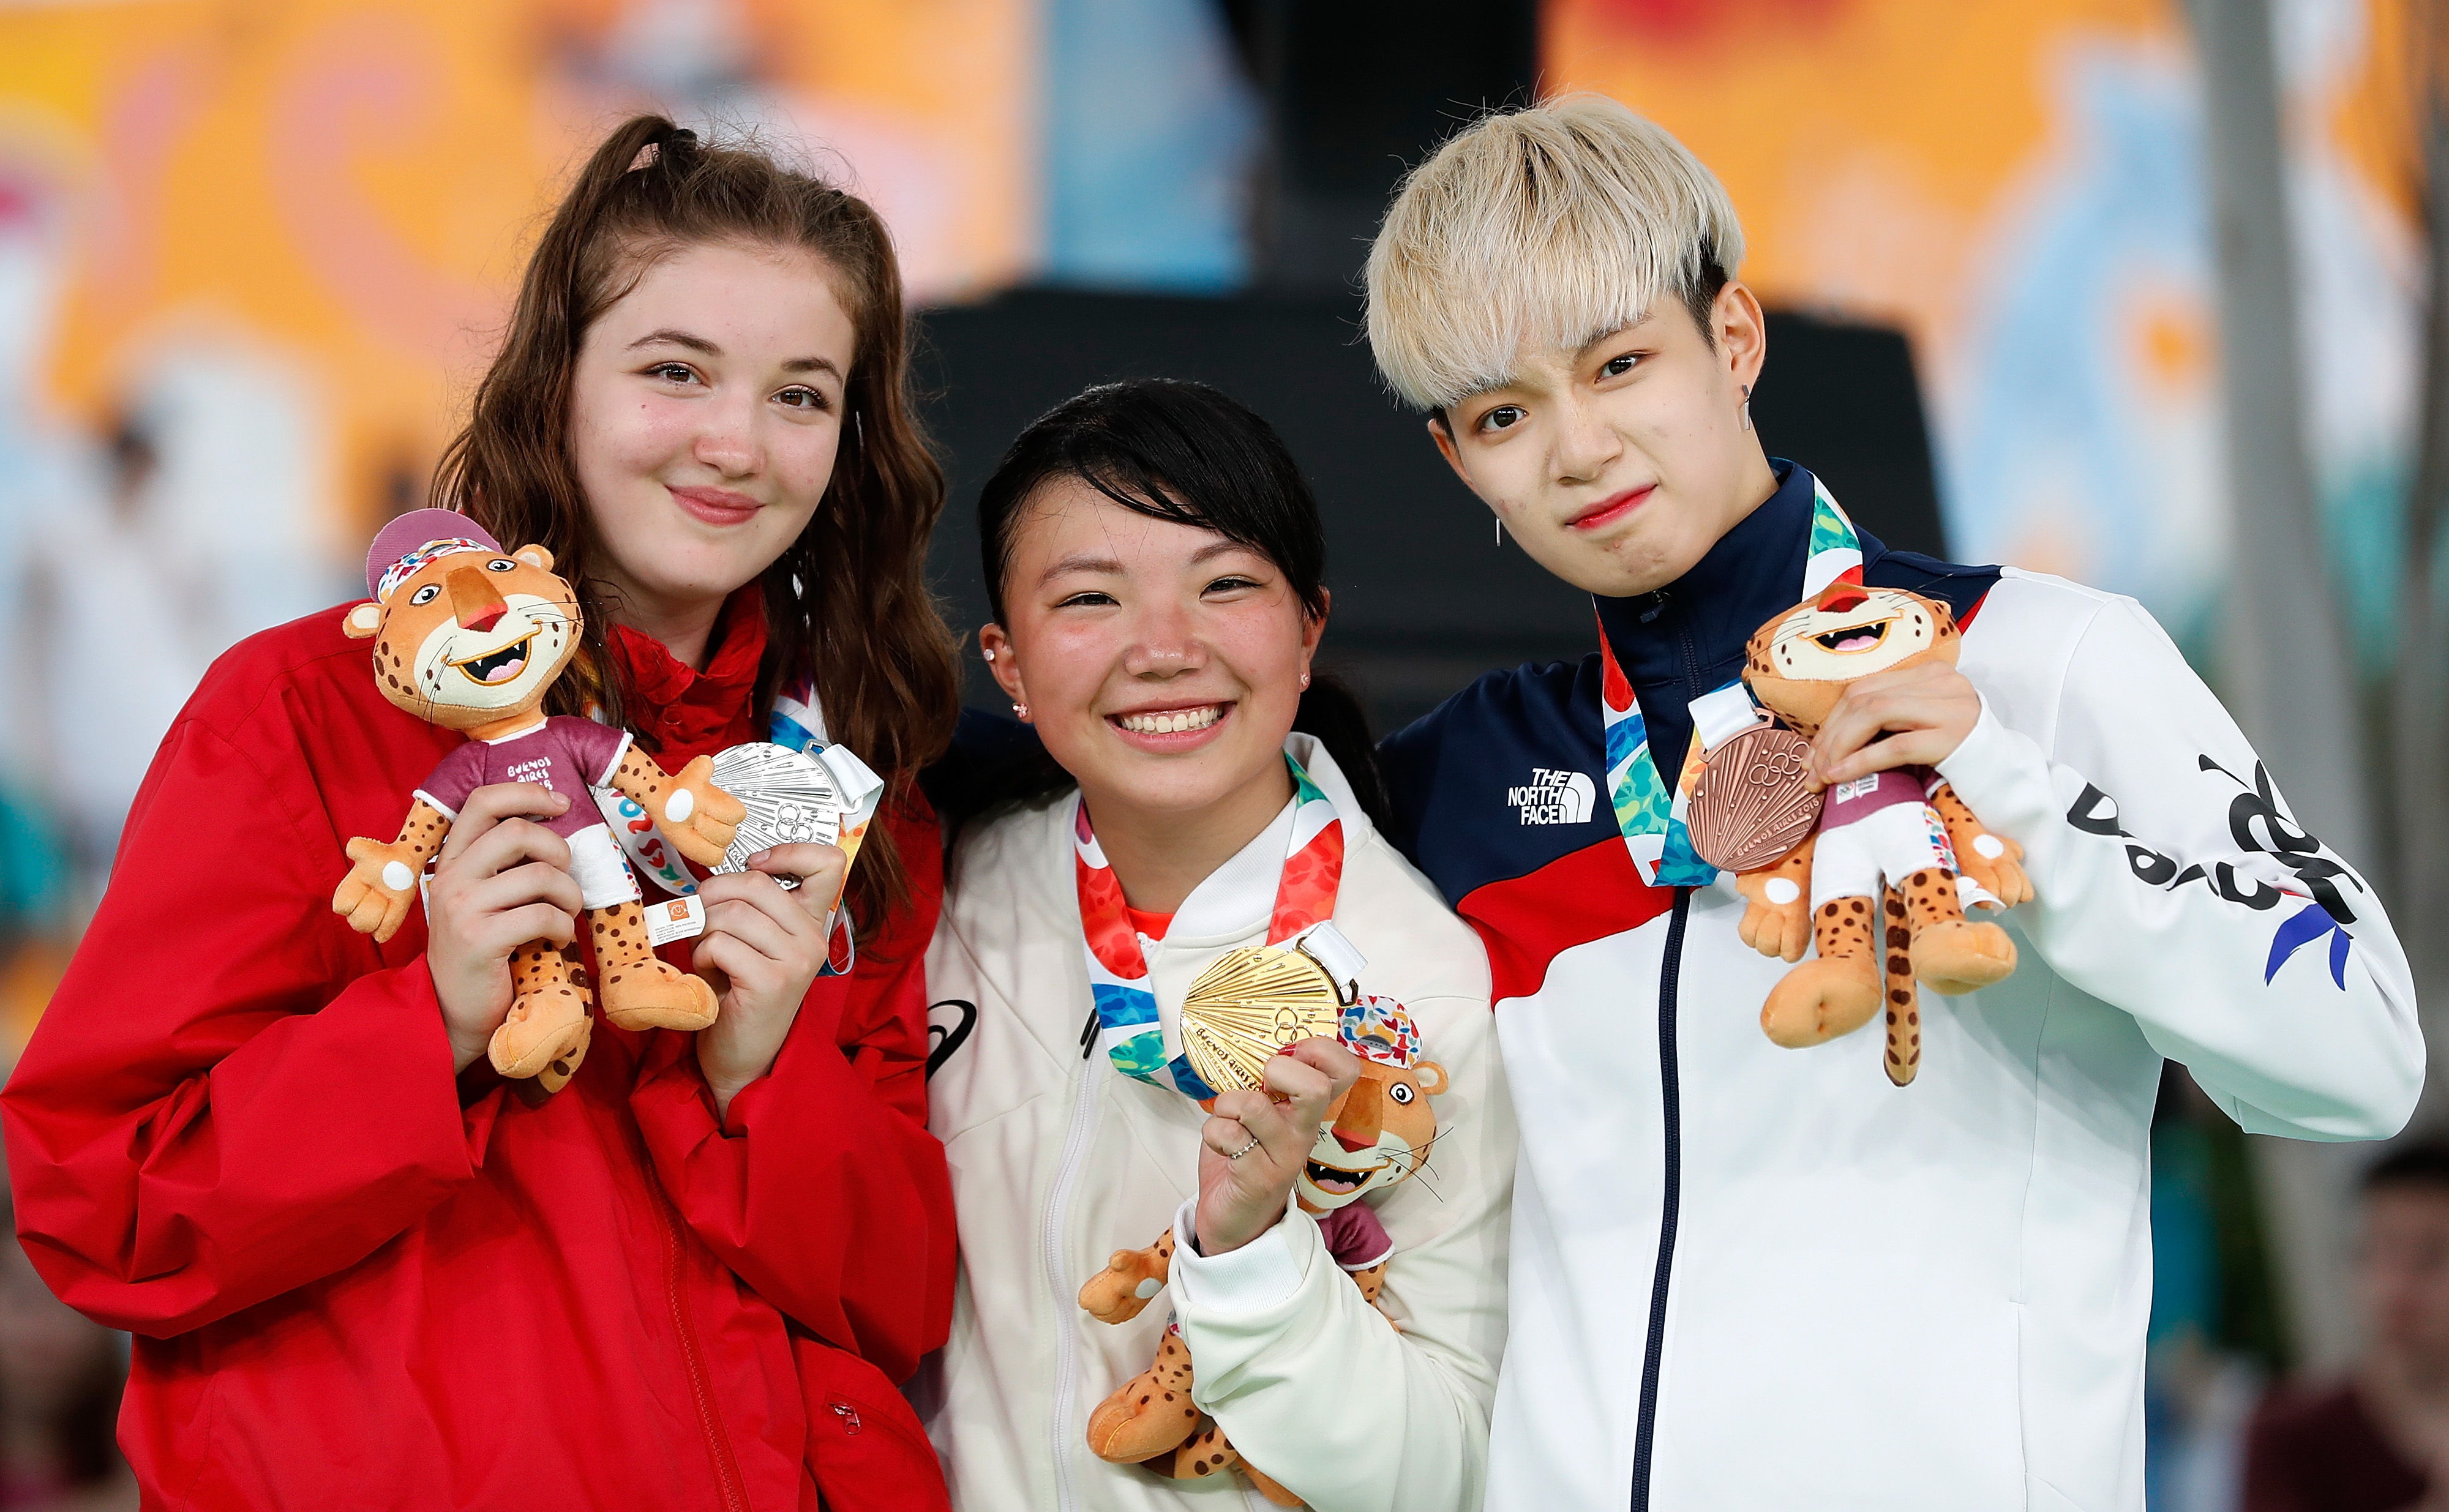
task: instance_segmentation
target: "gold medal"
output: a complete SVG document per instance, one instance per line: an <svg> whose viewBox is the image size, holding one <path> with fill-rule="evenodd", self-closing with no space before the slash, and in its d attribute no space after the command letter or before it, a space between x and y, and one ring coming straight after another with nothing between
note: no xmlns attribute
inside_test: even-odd
<svg viewBox="0 0 2449 1512"><path fill-rule="evenodd" d="M1260 1089L1266 1063L1282 1048L1304 1038L1335 1036L1342 1004L1336 983L1325 967L1303 951L1259 946L1230 950L1207 968L1190 986L1180 1015L1183 1049L1196 1074L1213 1090Z"/></svg>

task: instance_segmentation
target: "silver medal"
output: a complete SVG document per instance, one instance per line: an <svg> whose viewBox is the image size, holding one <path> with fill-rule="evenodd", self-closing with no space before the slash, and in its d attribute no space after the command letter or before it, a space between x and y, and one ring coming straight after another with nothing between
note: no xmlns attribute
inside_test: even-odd
<svg viewBox="0 0 2449 1512"><path fill-rule="evenodd" d="M721 863L712 869L715 873L743 872L749 856L776 846L807 843L839 845L843 816L849 808L832 774L815 756L773 743L756 742L732 747L714 755L712 775L715 784L741 801L747 811ZM798 887L798 878L777 877L785 889Z"/></svg>

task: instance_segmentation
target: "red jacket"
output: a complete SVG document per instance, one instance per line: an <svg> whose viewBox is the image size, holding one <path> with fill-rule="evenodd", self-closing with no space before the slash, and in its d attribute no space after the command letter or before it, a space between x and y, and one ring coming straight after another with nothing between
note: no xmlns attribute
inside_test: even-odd
<svg viewBox="0 0 2449 1512"><path fill-rule="evenodd" d="M946 1493L919 1425L894 1387L948 1331L955 1250L947 1170L925 1120L923 955L941 896L935 820L916 794L889 819L914 885L915 904L860 940L856 972L816 982L771 1074L741 1091L719 1121L685 1034L597 1029L577 1079L539 1108L511 1097L481 1062L457 1082L430 975L421 910L383 947L329 911L349 836L395 834L415 787L460 737L419 722L376 696L366 658L328 611L247 640L218 661L165 739L130 814L106 897L1 1101L19 1233L48 1284L84 1313L137 1335L120 1437L153 1508L941 1508ZM663 734L666 766L744 737L762 618L745 613L703 677L630 641L635 727Z"/></svg>

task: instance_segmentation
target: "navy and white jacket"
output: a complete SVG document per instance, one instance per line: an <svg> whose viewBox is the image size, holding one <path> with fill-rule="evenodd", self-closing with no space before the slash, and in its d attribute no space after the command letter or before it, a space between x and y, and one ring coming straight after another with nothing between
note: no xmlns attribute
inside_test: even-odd
<svg viewBox="0 0 2449 1512"><path fill-rule="evenodd" d="M1384 744L1399 844L1487 942L1501 1047L1520 1127L1509 1336L1491 1440L1489 1512L1585 1508L2133 1509L2143 1508L2143 1355L2150 1292L2148 1131L2164 1057L2178 1060L2246 1130L2329 1140L2389 1136L2412 1112L2424 1062L2408 967L2376 895L2339 856L2297 826L2242 733L2150 616L2131 601L2017 569L1959 567L1861 540L1866 582L1947 601L1964 627L1960 666L1985 699L1979 725L1939 770L1988 827L2020 842L2038 898L2003 916L2022 958L2013 977L1973 996L1925 999L1923 1069L1906 1089L1887 1083L1876 1031L1797 1051L1768 1043L1758 1011L1786 966L1742 945L1731 877L1698 890L1643 886L1605 797L1599 658L1489 675ZM1687 703L1738 675L1749 633L1799 598L1814 484L1805 470L1781 463L1782 488L1675 585L1598 611L1661 752L1685 750Z"/></svg>

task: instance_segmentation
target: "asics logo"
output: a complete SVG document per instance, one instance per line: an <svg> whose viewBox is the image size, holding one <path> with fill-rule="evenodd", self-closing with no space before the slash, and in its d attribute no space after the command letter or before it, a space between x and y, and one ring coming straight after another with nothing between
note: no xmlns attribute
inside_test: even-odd
<svg viewBox="0 0 2449 1512"><path fill-rule="evenodd" d="M1589 822L1594 806L1595 787L1591 778L1582 772L1533 767L1530 783L1506 789L1506 804L1517 810L1522 825L1577 825Z"/></svg>

